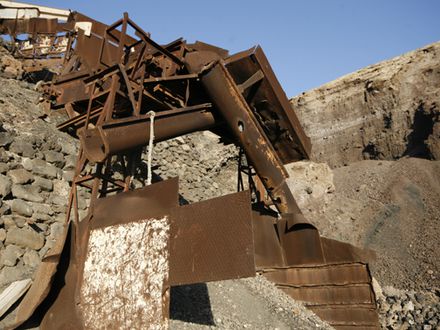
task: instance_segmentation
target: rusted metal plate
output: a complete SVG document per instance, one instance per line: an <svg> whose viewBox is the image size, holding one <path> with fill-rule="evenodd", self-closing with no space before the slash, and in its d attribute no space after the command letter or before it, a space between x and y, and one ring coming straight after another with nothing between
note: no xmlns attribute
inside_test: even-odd
<svg viewBox="0 0 440 330"><path fill-rule="evenodd" d="M279 239L276 228L275 222L277 219L268 214L263 214L258 211L252 211L252 217L255 252L255 264L258 269L278 267L282 267L285 265L284 254L280 247Z"/></svg>
<svg viewBox="0 0 440 330"><path fill-rule="evenodd" d="M272 270L265 272L265 277L274 282L280 285L300 287L301 286L334 285L361 284L370 283L371 279L365 264L357 263L350 263L336 266L332 265L327 265L311 267L300 267Z"/></svg>
<svg viewBox="0 0 440 330"><path fill-rule="evenodd" d="M371 277L367 265L359 262L353 262L342 264L327 264L305 267L293 267L281 269L269 269L263 273L268 279L276 283L277 287L285 292L295 299L305 302L306 306L317 313L320 317L334 326L344 325L345 326L359 326L378 327L378 317L376 308L375 297L371 282Z"/></svg>
<svg viewBox="0 0 440 330"><path fill-rule="evenodd" d="M377 311L370 306L341 306L337 307L319 306L311 306L310 309L320 317L325 320L331 325L337 329L349 329L353 328L358 329L380 329Z"/></svg>
<svg viewBox="0 0 440 330"><path fill-rule="evenodd" d="M279 286L279 288L295 299L305 302L309 306L318 305L357 304L374 304L374 297L371 293L371 289L369 284L358 284L356 285L332 286L306 287L299 287L299 288Z"/></svg>
<svg viewBox="0 0 440 330"><path fill-rule="evenodd" d="M251 105L259 115L257 117L277 151L278 156L281 158L284 164L305 158L308 159L311 149L311 143L309 138L305 133L300 123L272 69L260 45L234 55L226 59L226 67L238 85L242 84L260 70L265 77L248 90L245 94L250 101Z"/></svg>
<svg viewBox="0 0 440 330"><path fill-rule="evenodd" d="M306 265L315 264L315 265L324 263L324 258L320 240L321 238L317 229L308 223L297 223L293 225L289 225L289 222L291 215L287 214L282 219L277 222L277 224L281 247L285 255L285 266L291 266ZM304 218L302 215L300 218Z"/></svg>
<svg viewBox="0 0 440 330"><path fill-rule="evenodd" d="M169 218L165 216L159 220L153 218L95 229L90 232L80 290L80 298L78 306L86 329L166 329L168 325L168 310L162 310L167 298L164 294L169 271L168 262Z"/></svg>
<svg viewBox="0 0 440 330"><path fill-rule="evenodd" d="M255 276L255 270L252 231L250 200L249 192L245 191L177 208L172 217L170 240L170 285L177 285Z"/></svg>
<svg viewBox="0 0 440 330"><path fill-rule="evenodd" d="M170 220L169 213L178 205L177 178L150 185L142 189L122 193L97 200L90 216L80 222L74 229L70 238L70 253L65 257L68 268L58 274L57 283L53 288L55 297L41 323L43 329L94 329L98 328L119 329L145 328L150 324L157 324L159 328L165 328L168 316L168 244Z"/></svg>
<svg viewBox="0 0 440 330"><path fill-rule="evenodd" d="M158 182L140 189L129 191L104 198L101 198L96 201L93 212L93 219L90 223L90 228L93 229L107 227L113 225L135 221L148 218L157 218L170 213L172 209L178 206L178 178L173 178L167 180Z"/></svg>
<svg viewBox="0 0 440 330"><path fill-rule="evenodd" d="M321 237L321 241L326 263L338 263L351 262L356 261L366 263L370 262L376 258L375 252L371 250L363 249L359 248L347 243L327 238Z"/></svg>

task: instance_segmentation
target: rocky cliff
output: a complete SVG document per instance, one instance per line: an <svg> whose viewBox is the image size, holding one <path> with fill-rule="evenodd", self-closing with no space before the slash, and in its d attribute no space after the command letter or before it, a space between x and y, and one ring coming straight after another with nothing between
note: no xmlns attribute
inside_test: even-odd
<svg viewBox="0 0 440 330"><path fill-rule="evenodd" d="M364 159L394 160L406 156L430 159L440 159L440 72L440 42L438 42L395 58L365 68L295 97L291 99L291 103L313 144L311 160L322 162L326 162L333 168Z"/></svg>

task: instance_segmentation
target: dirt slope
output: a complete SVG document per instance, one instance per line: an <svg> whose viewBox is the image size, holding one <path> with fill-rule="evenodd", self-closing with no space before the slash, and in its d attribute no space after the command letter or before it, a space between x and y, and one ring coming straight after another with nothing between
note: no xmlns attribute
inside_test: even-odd
<svg viewBox="0 0 440 330"><path fill-rule="evenodd" d="M439 287L440 257L438 253L440 246L440 229L438 225L440 218L440 162L414 158L407 158L396 161L361 161L331 171L327 166L327 171L317 170L316 164L308 171L318 179L314 182L307 178L298 182L299 176L305 177L297 170L290 171L297 177L292 179L295 193L306 216L316 224L323 235L348 242L358 246L374 250L378 259L372 263L373 274L382 285L392 285L398 288L421 289ZM319 190L323 183L328 191ZM312 166L305 164L306 168Z"/></svg>

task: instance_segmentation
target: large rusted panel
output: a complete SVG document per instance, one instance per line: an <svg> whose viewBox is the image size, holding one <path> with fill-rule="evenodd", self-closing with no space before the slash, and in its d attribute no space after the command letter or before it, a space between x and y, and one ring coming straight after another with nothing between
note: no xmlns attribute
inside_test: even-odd
<svg viewBox="0 0 440 330"><path fill-rule="evenodd" d="M119 329L145 328L149 324L166 323L168 311L168 245L171 208L178 207L177 178L149 185L145 188L126 192L97 200L91 214L74 227L71 238L69 266L66 272L58 274L59 287L55 299L45 315L41 324L41 329L92 329L96 328Z"/></svg>
<svg viewBox="0 0 440 330"><path fill-rule="evenodd" d="M90 224L91 229L93 229L144 219L147 217L156 218L170 213L172 209L178 206L178 178L174 178L167 180L158 182L140 189L129 191L97 200L94 207L93 214L93 220Z"/></svg>
<svg viewBox="0 0 440 330"><path fill-rule="evenodd" d="M226 60L226 66L237 84L241 84L258 71L260 70L264 74L264 78L260 83L259 87L255 90L252 98L252 102L255 107L257 112L261 110L260 119L264 116L264 112L269 111L277 114L270 119L275 120L282 130L288 131L291 139L285 134L274 136L271 140L284 164L309 157L311 149L310 139L305 133L300 123L272 69L260 45L245 51L234 55Z"/></svg>
<svg viewBox="0 0 440 330"><path fill-rule="evenodd" d="M352 263L348 264L335 266L333 265L329 265L310 267L298 267L273 270L265 273L265 277L274 282L281 285L297 287L304 286L331 285L362 284L368 283L371 281L365 264L357 263Z"/></svg>
<svg viewBox="0 0 440 330"><path fill-rule="evenodd" d="M250 202L249 192L245 191L197 203L180 207L173 213L170 232L170 285L178 285L255 276L255 271Z"/></svg>
<svg viewBox="0 0 440 330"><path fill-rule="evenodd" d="M92 230L89 237L81 283L78 308L80 310L85 329L164 329L168 327L167 291L166 287L169 269L168 264L169 218L165 216L159 219L151 218L138 221L114 225Z"/></svg>
<svg viewBox="0 0 440 330"><path fill-rule="evenodd" d="M320 236L318 230L314 227L307 223L305 219L304 219L304 223L297 223L290 219L293 215L289 214L285 214L282 219L277 222L278 231L280 239L281 249L282 247L285 257L285 265L288 266L307 265L312 264L320 264L324 263L323 253L320 241ZM305 218L301 214L297 214L298 218ZM289 224L291 221L293 225Z"/></svg>
<svg viewBox="0 0 440 330"><path fill-rule="evenodd" d="M258 269L278 267L283 267L285 264L283 251L281 249L275 223L276 219L272 216L267 214L266 215L256 211L253 211L252 215L255 253L255 264Z"/></svg>
<svg viewBox="0 0 440 330"><path fill-rule="evenodd" d="M300 287L296 288L279 286L281 289L295 299L305 302L309 306L327 304L325 305L346 304L374 304L374 297L371 292L371 288L369 284L355 284L357 285L333 286L305 287Z"/></svg>
<svg viewBox="0 0 440 330"><path fill-rule="evenodd" d="M75 52L81 55L81 59L87 66L91 71L97 70L99 68L104 64L109 66L115 64L117 57L117 48L115 45L108 42L105 42L103 46L103 51L100 58L100 50L103 40L103 35L99 35L93 34L89 37L84 35L84 33L81 29L78 34L76 47Z"/></svg>
<svg viewBox="0 0 440 330"><path fill-rule="evenodd" d="M360 262L367 263L375 259L375 255L374 251L359 248L347 243L327 238L322 237L321 240L322 247L324 252L325 260L328 263L340 263L357 261Z"/></svg>
<svg viewBox="0 0 440 330"><path fill-rule="evenodd" d="M278 288L284 291L295 299L305 302L306 306L317 313L321 318L328 322L333 326L354 326L378 328L378 318L376 308L374 291L372 290L371 277L367 265L359 262L351 262L342 264L326 264L304 267L295 267L279 269L269 269L263 272L264 276L277 284Z"/></svg>
<svg viewBox="0 0 440 330"><path fill-rule="evenodd" d="M348 327L354 327L357 329L380 329L377 312L372 306L342 306L338 307L318 306L311 306L310 309L320 317L325 320L334 327L338 329L348 329Z"/></svg>

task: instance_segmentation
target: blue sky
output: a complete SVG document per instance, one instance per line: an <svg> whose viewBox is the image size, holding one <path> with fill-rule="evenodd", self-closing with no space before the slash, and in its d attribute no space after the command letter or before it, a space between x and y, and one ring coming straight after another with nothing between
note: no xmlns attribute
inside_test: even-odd
<svg viewBox="0 0 440 330"><path fill-rule="evenodd" d="M123 0L79 0L75 1L45 0L37 1L29 0L25 2L76 10L106 23L112 23L121 17L123 12L127 11L132 19L152 35L153 39L163 44L183 36L189 42L199 40L228 49L232 53L249 48L256 44L261 44L288 97L296 95L358 69L440 40L440 0L319 0L265 0L225 0L221 1L197 0L173 1Z"/></svg>

